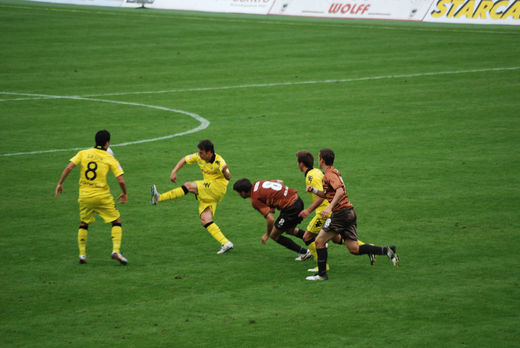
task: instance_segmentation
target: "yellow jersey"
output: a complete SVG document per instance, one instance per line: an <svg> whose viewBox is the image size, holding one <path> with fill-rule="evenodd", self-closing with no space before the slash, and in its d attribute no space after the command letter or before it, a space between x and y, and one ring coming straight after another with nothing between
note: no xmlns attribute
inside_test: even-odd
<svg viewBox="0 0 520 348"><path fill-rule="evenodd" d="M113 156L103 149L97 148L98 147L80 151L74 156L69 161L81 167L79 182L79 198L88 198L110 194L110 189L106 181L106 178L109 170L117 177L123 174L124 172L118 161Z"/></svg>
<svg viewBox="0 0 520 348"><path fill-rule="evenodd" d="M222 168L226 163L224 159L219 155L215 153L215 156L212 162L208 162L202 159L197 153L193 153L195 154L187 155L185 158L186 163L191 164L197 163L202 171L204 180L207 181L214 181L227 186L229 182L222 173Z"/></svg>
<svg viewBox="0 0 520 348"><path fill-rule="evenodd" d="M320 169L315 168L308 170L305 174L305 178L306 186L311 186L315 188L320 191L323 191L323 185L322 180L324 175ZM323 200L322 204L315 209L317 216L322 211L328 207L329 203L327 200ZM312 202L316 201L317 196L313 192L309 192Z"/></svg>

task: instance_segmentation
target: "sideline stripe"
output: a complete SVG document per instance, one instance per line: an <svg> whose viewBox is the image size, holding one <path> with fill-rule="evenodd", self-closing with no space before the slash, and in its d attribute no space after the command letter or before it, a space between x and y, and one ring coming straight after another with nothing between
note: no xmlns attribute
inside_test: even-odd
<svg viewBox="0 0 520 348"><path fill-rule="evenodd" d="M0 99L0 101L11 101L56 98L83 98L100 97L115 96L134 95L153 94L176 93L188 92L211 91L234 89L257 88L270 87L303 85L341 83L401 78L408 78L430 76L435 76L472 73L499 71L507 71L520 70L519 66L514 67L506 67L488 68L464 70L433 72L379 76L372 76L355 78L326 80L317 80L290 82L281 82L225 86L176 89L153 91L121 92L85 95L81 97L66 97L48 96L35 94L13 93L0 91L0 94L13 95L24 95L36 97L37 98L24 98ZM111 102L107 100L105 102Z"/></svg>
<svg viewBox="0 0 520 348"><path fill-rule="evenodd" d="M52 96L40 94L14 93L0 92L4 94L13 94L31 96L36 96L48 99L66 99L90 101L127 105L150 108L158 110L183 114L191 117L200 122L199 126L190 130L161 137L128 142L117 144L111 144L111 147L125 146L168 139L197 132L207 128L210 124L210 122L197 114L177 109L173 109L159 106L128 102L100 99L88 98L76 96L66 97L68 96ZM0 155L3 157L49 153L67 151L78 151L86 148L84 147L79 147L77 148L59 149L25 152L2 154Z"/></svg>
<svg viewBox="0 0 520 348"><path fill-rule="evenodd" d="M94 95L87 95L84 97L113 96L144 94L176 93L181 92L208 91L234 89L251 88L272 87L283 86L304 85L319 84L342 83L376 80L387 79L404 78L445 75L483 72L516 70L520 69L520 67L505 67L501 68L491 68L467 70L423 73L407 74L380 76L376 76L344 79L324 80L316 80L292 82L286 82L238 85L232 86L210 87L179 89L156 91L130 92L123 92Z"/></svg>

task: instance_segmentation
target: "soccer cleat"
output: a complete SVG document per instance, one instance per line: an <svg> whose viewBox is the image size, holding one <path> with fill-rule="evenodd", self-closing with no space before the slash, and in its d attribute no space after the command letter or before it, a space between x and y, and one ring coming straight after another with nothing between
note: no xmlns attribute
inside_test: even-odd
<svg viewBox="0 0 520 348"><path fill-rule="evenodd" d="M396 247L393 245L389 245L387 248L387 255L395 267L398 267L399 265L399 258L396 252Z"/></svg>
<svg viewBox="0 0 520 348"><path fill-rule="evenodd" d="M310 250L307 249L306 253L302 254L299 254L297 258L295 258L295 261L303 261L311 257L312 257L312 255L310 251Z"/></svg>
<svg viewBox="0 0 520 348"><path fill-rule="evenodd" d="M312 276L308 276L307 275L306 280L310 280L314 281L319 280L328 280L328 276L326 275L320 276L322 275L317 274Z"/></svg>
<svg viewBox="0 0 520 348"><path fill-rule="evenodd" d="M310 268L306 271L311 272L317 273L319 270L317 265L316 267L312 268ZM327 271L331 270L330 269L330 267L327 263L326 268Z"/></svg>
<svg viewBox="0 0 520 348"><path fill-rule="evenodd" d="M156 186L155 184L151 186L151 204L153 205L157 205L160 195L160 194L157 190Z"/></svg>
<svg viewBox="0 0 520 348"><path fill-rule="evenodd" d="M128 261L127 260L121 253L114 252L111 254L111 258L119 261L121 265L127 265Z"/></svg>
<svg viewBox="0 0 520 348"><path fill-rule="evenodd" d="M374 265L375 264L376 256L375 254L368 254L369 259L370 261L370 265Z"/></svg>
<svg viewBox="0 0 520 348"><path fill-rule="evenodd" d="M227 244L222 245L221 249L217 252L217 254L221 254L225 253L234 248L234 246L232 242L225 243Z"/></svg>
<svg viewBox="0 0 520 348"><path fill-rule="evenodd" d="M79 260L79 264L87 264L86 256L84 255L80 255Z"/></svg>

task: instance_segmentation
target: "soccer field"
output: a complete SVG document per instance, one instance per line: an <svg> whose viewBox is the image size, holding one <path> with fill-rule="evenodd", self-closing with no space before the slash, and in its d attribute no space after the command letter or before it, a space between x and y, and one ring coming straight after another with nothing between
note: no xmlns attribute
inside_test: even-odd
<svg viewBox="0 0 520 348"><path fill-rule="evenodd" d="M405 22L333 20L71 6L8 0L0 0L0 176L1 180L0 287L0 346L273 347L321 347L442 346L519 347L520 276L518 250L520 243L520 113L520 27L445 25ZM371 267L367 257L349 255L345 247L329 245L329 281L311 282L304 280L314 261L294 262L295 255L274 242L260 243L266 221L231 189L236 179L280 179L299 191L307 207L311 200L304 192L304 178L296 164L296 151L306 149L316 155L320 148L331 148L336 152L335 166L341 171L358 217L358 234L363 241L380 245L395 244L402 263L398 269L381 255ZM128 203L119 206L123 227L122 251L130 262L125 268L111 259L110 227L99 218L89 229L88 265L78 265L77 232L79 221L77 198L79 169L75 169L64 184L64 193L56 200L54 191L61 172L78 149L93 146L95 132L106 128L112 133L112 149L124 168L129 194ZM213 219L236 246L231 252L217 256L219 245L200 224L193 195L156 206L150 206L149 185L156 184L160 192L179 186L169 181L170 171L182 156L195 152L198 141L210 138L229 165L233 179ZM185 166L179 173L179 183L201 179L198 166ZM116 179L108 175L113 195L120 193Z"/></svg>

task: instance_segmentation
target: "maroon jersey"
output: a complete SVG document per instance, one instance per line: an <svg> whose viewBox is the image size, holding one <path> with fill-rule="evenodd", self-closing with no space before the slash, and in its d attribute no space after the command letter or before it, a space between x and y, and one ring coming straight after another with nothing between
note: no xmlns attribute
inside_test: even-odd
<svg viewBox="0 0 520 348"><path fill-rule="evenodd" d="M325 194L325 197L330 203L334 197L338 188L343 188L345 194L337 203L333 209L333 211L349 207L353 207L349 200L343 180L339 171L332 166L325 171L323 179L323 186Z"/></svg>
<svg viewBox="0 0 520 348"><path fill-rule="evenodd" d="M282 210L292 205L298 199L297 191L276 181L269 181L262 180L255 182L251 190L251 205L265 217L270 212L271 208L275 208Z"/></svg>

